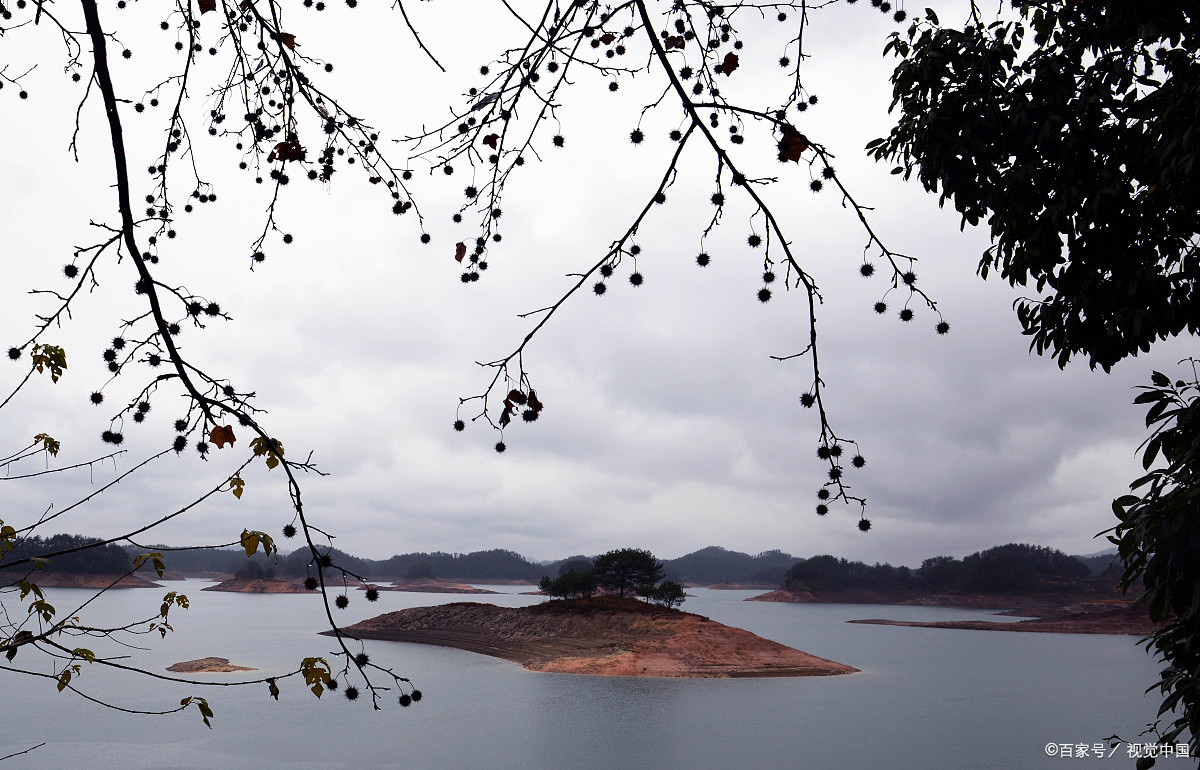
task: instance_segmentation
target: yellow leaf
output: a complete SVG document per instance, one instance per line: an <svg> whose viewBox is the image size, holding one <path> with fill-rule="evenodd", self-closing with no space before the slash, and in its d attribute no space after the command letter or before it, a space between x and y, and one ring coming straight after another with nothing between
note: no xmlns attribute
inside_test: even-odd
<svg viewBox="0 0 1200 770"><path fill-rule="evenodd" d="M231 490L236 499L240 499L244 490L245 481L238 475L236 475L230 479L230 484Z"/></svg>

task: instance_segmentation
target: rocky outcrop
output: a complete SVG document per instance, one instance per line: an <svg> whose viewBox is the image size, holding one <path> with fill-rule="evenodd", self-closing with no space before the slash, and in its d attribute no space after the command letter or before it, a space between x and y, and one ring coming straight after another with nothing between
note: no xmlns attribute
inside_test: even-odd
<svg viewBox="0 0 1200 770"><path fill-rule="evenodd" d="M177 663L167 667L167 671L178 673L225 673L239 671L252 671L258 669L230 664L229 659L217 657L208 657L200 659Z"/></svg>
<svg viewBox="0 0 1200 770"><path fill-rule="evenodd" d="M358 638L450 646L514 661L533 671L596 675L707 678L732 677L813 676L852 673L858 669L809 654L690 613L653 606L637 600L606 597L583 600L551 601L525 608L507 608L475 603L461 603L410 609L381 615L344 629L345 634Z"/></svg>

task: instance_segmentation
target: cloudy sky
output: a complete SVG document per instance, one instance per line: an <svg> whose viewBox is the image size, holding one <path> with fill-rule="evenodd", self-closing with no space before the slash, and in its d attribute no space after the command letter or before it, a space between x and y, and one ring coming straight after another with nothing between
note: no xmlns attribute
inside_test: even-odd
<svg viewBox="0 0 1200 770"><path fill-rule="evenodd" d="M637 545L669 559L711 544L753 553L770 549L906 564L1016 541L1090 554L1108 546L1092 536L1113 524L1110 503L1139 472L1134 450L1146 434L1132 399L1152 367L1171 371L1188 346L1172 341L1106 375L1032 356L1010 308L1019 291L974 275L987 232L960 227L930 196L864 157L863 145L888 130L889 64L879 53L894 22L862 3L815 12L806 39L805 87L821 99L797 124L834 155L837 171L891 249L918 257L917 278L953 327L944 338L933 332L937 316L919 305L911 324L896 318L904 299L893 293L885 316L871 310L888 288L885 277L859 278L866 236L834 192L811 193L805 166L778 164L766 129L751 125L735 156L753 176L777 176L765 193L801 260L823 290L818 322L827 403L836 431L857 441L868 465L848 476L854 492L868 498L872 532L857 531L858 509L836 505L825 519L813 513L826 471L815 455L819 425L797 400L812 380L806 359L774 361L804 348L805 296L795 290L758 303L763 257L745 243L757 223L745 201L732 201L703 247L714 259L706 270L694 263L709 216L715 161L698 143L684 154L676 183L637 234L644 285L634 289L622 264L604 297L578 293L528 347L524 362L545 408L538 422L506 430L507 453L493 451L499 435L480 420L453 432L460 398L483 392L491 371L476 365L511 353L533 322L517 315L550 304L619 237L653 191L675 146L665 136L681 119L668 102L640 122L649 139L635 148L626 137L664 86L659 72L622 78L620 92L608 92L608 79L580 70L533 157L506 190L502 234L483 281L462 285L452 245L474 233L450 222L471 172L433 176L417 161L418 198L432 242L422 246L414 216L394 217L381 191L345 172L330 186L294 184L284 194L278 222L296 241L268 240L266 263L248 272L249 245L262 225L265 192L239 171L230 141L198 141L195 162L220 198L174 224L180 236L162 251L161 279L217 300L234 321L185 328L179 340L198 367L256 393L264 423L295 458L309 453L327 476L305 479L307 514L345 550L374 559L421 549L463 552L500 546L539 560ZM62 75L62 43L47 29L21 29L5 42L9 77L38 65L22 82L30 99L0 90L7 153L0 154L4 348L24 343L53 298L28 289L67 287L60 268L101 233L88 223L115 220L102 111L94 94L83 110L77 163L69 152L80 89ZM456 3L412 3L412 18L448 73L418 56L393 14L331 7L327 18L298 14L293 28L305 52L336 63L327 85L389 138L404 137L461 111L481 65L524 40L515 21L480 1L468 25ZM41 377L2 411L0 441L14 450L43 430L62 440L61 466L105 454L98 435L143 381L135 371L108 384L101 352L124 320L139 315L132 264L108 261L67 322L44 339L68 348L69 371L56 386ZM109 537L178 508L212 488L243 458L241 443L203 462L193 450L161 460L46 527ZM0 485L5 521L25 522L69 504L170 442L183 399L162 389L145 424L125 426L127 453L94 467ZM255 465L240 501L222 492L148 539L175 544L233 541L244 526L276 533L291 517L280 474ZM725 93L759 105L778 104L790 87L775 64L791 27L746 16L739 26L747 47ZM153 84L175 38L142 9L130 9L122 39L136 55L114 67L119 89L132 100ZM126 113L138 170L162 143L153 118ZM0 373L6 395L25 372L7 363ZM965 3L942 3L943 22L959 22ZM220 67L204 60L195 77L216 78ZM47 467L40 459L9 470L13 476ZM93 408L87 394L103 387L107 401Z"/></svg>

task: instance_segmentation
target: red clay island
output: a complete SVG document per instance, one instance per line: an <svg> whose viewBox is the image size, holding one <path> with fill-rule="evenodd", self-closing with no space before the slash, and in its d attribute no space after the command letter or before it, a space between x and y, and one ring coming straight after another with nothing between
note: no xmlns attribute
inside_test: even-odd
<svg viewBox="0 0 1200 770"><path fill-rule="evenodd" d="M855 668L815 656L690 613L658 607L631 598L603 597L590 599L551 601L523 608L508 608L476 603L459 603L410 609L384 614L343 629L351 637L453 647L514 661L533 671L610 676L637 676L703 678L817 676L857 672Z"/></svg>

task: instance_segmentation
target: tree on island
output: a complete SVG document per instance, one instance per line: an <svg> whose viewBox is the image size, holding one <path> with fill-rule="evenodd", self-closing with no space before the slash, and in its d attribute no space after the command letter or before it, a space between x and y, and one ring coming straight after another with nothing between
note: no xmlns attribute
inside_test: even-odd
<svg viewBox="0 0 1200 770"><path fill-rule="evenodd" d="M553 598L587 598L592 596L597 592L598 582L595 575L591 571L579 572L571 569L553 579L548 576L544 576L539 583L539 588Z"/></svg>
<svg viewBox="0 0 1200 770"><path fill-rule="evenodd" d="M644 585L637 588L637 594L646 600L664 607L673 609L679 607L685 601L686 595L682 585L674 581L665 581L655 586Z"/></svg>
<svg viewBox="0 0 1200 770"><path fill-rule="evenodd" d="M580 572L575 570L578 560L565 561L558 577L543 576L538 587L553 598L589 598L601 589L605 592L623 598L629 593L665 607L674 608L682 604L685 598L683 587L675 581L662 581L665 572L664 565L648 550L626 548L609 551L594 560L590 569Z"/></svg>
<svg viewBox="0 0 1200 770"><path fill-rule="evenodd" d="M663 578L665 570L663 564L657 560L650 551L632 548L624 548L607 552L594 560L593 572L601 588L623 597L628 593L635 593L641 588L654 586Z"/></svg>
<svg viewBox="0 0 1200 770"><path fill-rule="evenodd" d="M877 158L897 161L896 172L916 179L960 213L964 224L988 223L993 242L978 264L982 278L995 272L1012 285L1035 287L1038 296L1016 302L1016 315L1034 350L1053 357L1061 367L1077 355L1107 372L1116 362L1149 350L1155 341L1200 331L1200 186L1196 164L1200 116L1200 16L1192 0L1128 3L1111 0L1036 2L1013 2L1017 14L988 23L972 1L970 19L963 28L943 27L931 10L904 33L894 33L886 48L900 59L892 79L898 122L888 136L867 145ZM1159 683L1164 705L1153 727L1167 744L1187 734L1193 756L1200 754L1200 527L1200 458L1200 377L1193 361L1178 378L1157 372L1135 402L1148 405L1144 464L1149 474L1130 485L1135 492L1114 502L1118 521L1110 536L1125 566L1123 588L1140 592L1159 628L1148 643L1164 664Z"/></svg>

